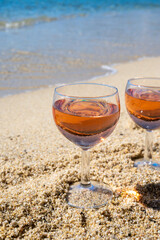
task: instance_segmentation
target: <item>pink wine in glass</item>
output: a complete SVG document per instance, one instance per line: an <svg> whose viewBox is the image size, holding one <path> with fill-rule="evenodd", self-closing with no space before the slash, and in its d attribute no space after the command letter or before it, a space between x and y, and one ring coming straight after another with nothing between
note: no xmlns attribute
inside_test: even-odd
<svg viewBox="0 0 160 240"><path fill-rule="evenodd" d="M136 124L145 129L150 131L153 130L158 129L160 126L160 91L156 90L152 90L135 88L131 88L126 90L125 97L127 110L130 116L134 121Z"/></svg>
<svg viewBox="0 0 160 240"><path fill-rule="evenodd" d="M118 121L120 114L120 103L118 89L115 87L104 84L92 83L75 83L71 84L68 84L57 87L54 91L53 102L53 115L56 126L65 137L81 148L82 152L81 165L81 180L77 182L72 183L69 188L66 195L66 200L69 205L73 207L85 209L94 208L99 208L107 204L108 201L112 198L113 194L112 190L103 182L93 181L90 180L90 153L89 149L105 139L108 136L112 133Z"/></svg>
<svg viewBox="0 0 160 240"><path fill-rule="evenodd" d="M86 150L97 144L112 133L118 121L120 113L120 108L118 105L101 100L87 100L79 99L69 100L66 98L55 101L53 108L53 114L55 122L62 134L71 141L79 146L83 149Z"/></svg>

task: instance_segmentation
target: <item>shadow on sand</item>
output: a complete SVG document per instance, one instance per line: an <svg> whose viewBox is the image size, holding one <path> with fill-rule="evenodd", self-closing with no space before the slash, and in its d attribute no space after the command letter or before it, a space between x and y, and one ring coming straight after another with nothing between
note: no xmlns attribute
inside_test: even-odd
<svg viewBox="0 0 160 240"><path fill-rule="evenodd" d="M152 184L141 185L137 184L136 189L139 193L141 195L140 202L145 206L153 209L156 210L160 211L160 183L150 183Z"/></svg>

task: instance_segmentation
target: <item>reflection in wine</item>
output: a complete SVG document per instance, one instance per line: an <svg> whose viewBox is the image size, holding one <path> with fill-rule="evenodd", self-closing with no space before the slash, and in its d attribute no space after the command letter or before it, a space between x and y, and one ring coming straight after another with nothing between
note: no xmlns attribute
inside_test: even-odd
<svg viewBox="0 0 160 240"><path fill-rule="evenodd" d="M88 149L97 144L111 134L115 127L120 115L119 108L117 105L110 103L105 102L107 101L89 100L85 101L81 100L74 100L62 99L56 101L53 106L53 114L56 124L63 135L71 141L79 146L84 149Z"/></svg>

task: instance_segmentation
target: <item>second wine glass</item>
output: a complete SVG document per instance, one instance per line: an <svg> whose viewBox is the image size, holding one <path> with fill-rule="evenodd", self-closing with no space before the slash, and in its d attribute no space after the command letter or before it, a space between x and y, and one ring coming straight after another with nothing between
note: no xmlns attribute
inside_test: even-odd
<svg viewBox="0 0 160 240"><path fill-rule="evenodd" d="M101 142L112 133L118 121L120 114L120 105L118 92L117 88L103 84L89 83L78 83L76 84L69 84L55 88L53 103L53 114L55 122L58 128L63 135L72 142L77 145L82 149L81 172L81 182L73 183L70 187L67 196L67 201L69 205L79 208L98 208L106 204L112 197L112 191L105 184L97 182L91 182L89 168L90 159L88 150L97 144Z"/></svg>
<svg viewBox="0 0 160 240"><path fill-rule="evenodd" d="M152 159L152 131L160 128L160 78L136 78L128 80L126 87L125 96L126 107L129 114L133 121L142 128L146 130L145 145L144 158L139 160L135 161L134 166L137 167L148 166L153 167L159 170L160 170L160 162Z"/></svg>

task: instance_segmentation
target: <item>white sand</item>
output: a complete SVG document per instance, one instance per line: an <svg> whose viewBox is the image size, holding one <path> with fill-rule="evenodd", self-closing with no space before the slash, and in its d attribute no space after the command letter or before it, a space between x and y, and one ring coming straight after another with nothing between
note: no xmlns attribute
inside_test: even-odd
<svg viewBox="0 0 160 240"><path fill-rule="evenodd" d="M114 193L113 198L106 206L97 210L84 210L72 208L67 205L65 198L68 187L70 182L79 180L80 176L80 160L81 154L80 150L61 135L54 124L51 110L53 93L53 88L44 89L12 96L5 97L0 99L0 124L1 128L0 137L0 239L75 239L156 239L160 239L160 183L159 172L150 169L138 170L132 166L135 158L143 154L144 146L144 131L133 124L126 112L124 102L124 96L125 86L128 79L134 77L160 77L160 57L145 59L138 61L121 64L114 66L117 70L117 74L95 80L99 82L117 86L120 92L121 104L121 118L113 134L102 143L96 146L91 150L92 154L91 167L91 179L101 181L109 184ZM160 133L158 130L154 132L154 155L158 158L160 154Z"/></svg>

